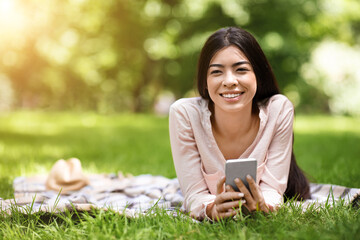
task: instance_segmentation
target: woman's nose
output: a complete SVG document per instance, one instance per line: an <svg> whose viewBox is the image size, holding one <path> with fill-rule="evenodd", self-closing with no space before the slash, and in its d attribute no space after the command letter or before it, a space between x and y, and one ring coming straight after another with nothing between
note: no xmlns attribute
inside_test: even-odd
<svg viewBox="0 0 360 240"><path fill-rule="evenodd" d="M232 73L229 73L225 75L225 78L223 82L223 86L228 87L234 86L237 85L238 81L237 83L236 75L235 77Z"/></svg>

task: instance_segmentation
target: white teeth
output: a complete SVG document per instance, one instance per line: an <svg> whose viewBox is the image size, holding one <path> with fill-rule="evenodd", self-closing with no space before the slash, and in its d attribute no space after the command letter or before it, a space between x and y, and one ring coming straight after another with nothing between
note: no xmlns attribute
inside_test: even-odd
<svg viewBox="0 0 360 240"><path fill-rule="evenodd" d="M223 97L228 98L233 98L237 97L241 95L240 93L236 94L222 94Z"/></svg>

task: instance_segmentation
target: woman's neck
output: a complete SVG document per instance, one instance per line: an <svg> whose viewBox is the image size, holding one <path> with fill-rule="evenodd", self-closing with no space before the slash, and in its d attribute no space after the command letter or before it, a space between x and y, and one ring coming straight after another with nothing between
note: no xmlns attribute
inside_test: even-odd
<svg viewBox="0 0 360 240"><path fill-rule="evenodd" d="M250 107L245 108L240 111L236 112L227 112L223 111L215 106L213 110L212 124L213 130L218 136L225 137L228 139L234 139L247 134L257 123L258 116L252 115L252 109L250 104Z"/></svg>

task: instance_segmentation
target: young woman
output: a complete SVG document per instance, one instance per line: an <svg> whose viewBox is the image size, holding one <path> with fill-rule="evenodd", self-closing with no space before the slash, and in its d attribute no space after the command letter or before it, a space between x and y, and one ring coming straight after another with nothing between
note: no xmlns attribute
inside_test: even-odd
<svg viewBox="0 0 360 240"><path fill-rule="evenodd" d="M198 63L197 78L197 84L200 97L196 98L180 99L171 106L169 120L170 138L174 164L184 198L183 206L194 218L215 220L234 216L240 203L250 211L259 211L267 212L274 209L282 203L284 194L288 197L309 198L309 188L308 181L296 164L293 152L293 123L294 109L290 101L284 96L279 94L279 90L272 69L259 45L253 36L245 30L233 27L218 30L208 38L201 52ZM239 178L234 181L241 192L235 192L229 185L224 188L225 178L224 167L226 160L250 157L257 159L257 176L256 183L249 175L247 179L250 186L249 192Z"/></svg>

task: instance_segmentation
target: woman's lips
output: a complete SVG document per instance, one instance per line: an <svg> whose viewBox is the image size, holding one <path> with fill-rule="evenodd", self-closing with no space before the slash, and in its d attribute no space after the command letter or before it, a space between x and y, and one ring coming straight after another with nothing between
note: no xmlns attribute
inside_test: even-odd
<svg viewBox="0 0 360 240"><path fill-rule="evenodd" d="M241 92L237 93L221 93L220 96L221 96L228 99L236 98L242 95L244 92Z"/></svg>

